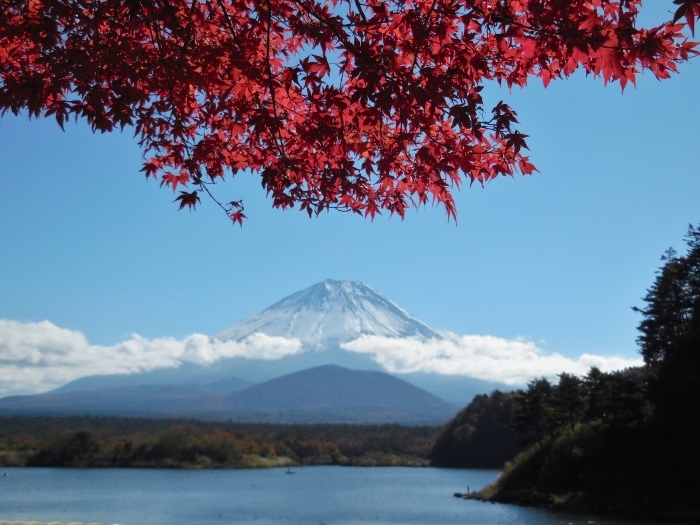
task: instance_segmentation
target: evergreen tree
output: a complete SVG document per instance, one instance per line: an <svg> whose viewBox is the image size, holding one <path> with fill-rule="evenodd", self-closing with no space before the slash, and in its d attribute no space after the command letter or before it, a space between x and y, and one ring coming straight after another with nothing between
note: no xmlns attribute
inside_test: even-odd
<svg viewBox="0 0 700 525"><path fill-rule="evenodd" d="M598 368L592 367L583 382L585 390L586 407L584 417L585 421L599 421L607 425L620 426L630 425L642 421L644 417L645 393L642 387L645 380L645 374L638 368L621 371L606 373L601 372Z"/></svg>
<svg viewBox="0 0 700 525"><path fill-rule="evenodd" d="M585 403L583 381L573 374L565 373L558 374L559 382L553 393L552 402L555 418L558 426L567 425L572 431L577 422L579 422L583 414Z"/></svg>
<svg viewBox="0 0 700 525"><path fill-rule="evenodd" d="M686 255L680 257L670 249L662 259L664 264L657 274L656 280L645 296L646 308L636 308L644 316L638 328L641 333L638 339L642 355L650 369L649 397L654 406L654 416L660 422L678 431L686 432L699 427L700 409L700 227L690 227L686 239L688 250Z"/></svg>
<svg viewBox="0 0 700 525"><path fill-rule="evenodd" d="M542 440L551 433L554 421L552 401L554 388L550 382L545 378L539 378L533 380L528 383L526 391L519 391L516 399L518 407L514 429L521 434L530 435L534 434L540 447L542 446Z"/></svg>
<svg viewBox="0 0 700 525"><path fill-rule="evenodd" d="M584 417L585 421L594 421L598 420L603 421L607 415L607 399L609 395L608 389L607 374L603 373L598 367L592 367L583 382L586 393L587 402Z"/></svg>

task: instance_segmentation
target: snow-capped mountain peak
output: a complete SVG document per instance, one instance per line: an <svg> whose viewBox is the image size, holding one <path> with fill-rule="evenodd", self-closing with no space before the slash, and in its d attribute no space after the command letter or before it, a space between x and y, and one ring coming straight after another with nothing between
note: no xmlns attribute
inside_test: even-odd
<svg viewBox="0 0 700 525"><path fill-rule="evenodd" d="M434 338L443 339L442 335L414 317L366 284L357 282L326 280L287 297L266 309L218 333L214 337L220 340L242 340L254 333L260 332L267 335L299 339L305 348L317 350L332 347L355 339L363 335L372 335L402 338L407 337Z"/></svg>

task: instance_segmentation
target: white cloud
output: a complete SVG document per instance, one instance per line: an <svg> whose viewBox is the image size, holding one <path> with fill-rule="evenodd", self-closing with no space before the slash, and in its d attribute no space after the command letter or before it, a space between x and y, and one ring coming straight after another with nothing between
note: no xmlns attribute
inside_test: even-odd
<svg viewBox="0 0 700 525"><path fill-rule="evenodd" d="M553 377L562 372L567 372L579 375L586 374L592 365L605 372L643 364L642 359L630 359L619 357L608 357L585 354L574 360L556 353L545 354L534 342L521 339L507 339L490 336L473 335L457 336L443 340L432 339L427 341L413 338L399 339L364 335L354 341L340 345L346 350L367 354L391 373L429 372L451 375L462 375L514 385L523 384L537 376Z"/></svg>
<svg viewBox="0 0 700 525"><path fill-rule="evenodd" d="M275 360L304 351L299 340L255 334L240 342L223 342L201 334L192 334L181 340L170 338L147 339L135 334L130 339L111 346L91 345L81 332L60 328L50 322L26 323L0 319L0 396L16 394L45 392L83 376L94 375L139 373L159 368L174 368L185 362L207 365L224 358L238 357L252 359ZM535 377L552 377L562 372L585 374L592 365L606 371L641 365L642 360L584 354L574 360L556 353L544 353L534 342L524 339L507 339L490 336L468 335L462 336L452 335L450 339L440 340L399 339L365 335L341 346L346 350L369 355L388 372L399 373L423 371L451 375L462 375L514 385L523 384Z"/></svg>
<svg viewBox="0 0 700 525"><path fill-rule="evenodd" d="M130 339L111 346L90 345L82 332L59 328L50 322L28 323L0 319L0 396L22 393L34 393L46 391L63 385L77 378L89 375L122 374L144 372L158 368L176 367L185 362L207 365L223 358L237 357L272 360L298 353L302 350L299 340L255 334L240 342L229 341L223 342L201 334L192 334L181 340L170 338L147 339L135 334Z"/></svg>

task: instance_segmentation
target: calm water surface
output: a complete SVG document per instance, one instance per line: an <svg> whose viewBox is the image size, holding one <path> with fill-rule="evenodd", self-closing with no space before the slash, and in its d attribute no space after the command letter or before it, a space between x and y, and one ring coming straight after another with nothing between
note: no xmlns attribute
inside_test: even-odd
<svg viewBox="0 0 700 525"><path fill-rule="evenodd" d="M108 525L222 525L226 524L255 525L488 525L549 525L553 524L610 525L615 522L593 518L564 516L533 509L463 500L453 497L453 493L477 489L494 480L499 471L481 470L452 470L425 468L399 468L302 467L290 476L284 469L209 471L118 469L73 469L9 468L0 470L0 520L83 522L96 521Z"/></svg>

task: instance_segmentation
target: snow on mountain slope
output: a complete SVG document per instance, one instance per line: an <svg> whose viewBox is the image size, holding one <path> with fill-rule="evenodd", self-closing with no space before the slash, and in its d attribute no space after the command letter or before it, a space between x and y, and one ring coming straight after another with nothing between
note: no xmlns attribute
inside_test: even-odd
<svg viewBox="0 0 700 525"><path fill-rule="evenodd" d="M399 338L412 337L444 339L443 335L434 330L364 283L326 280L285 298L268 308L218 333L214 337L220 340L242 340L254 333L261 332L267 335L298 339L307 349L318 350L354 340L363 334Z"/></svg>

